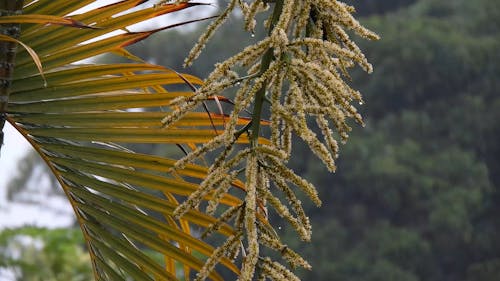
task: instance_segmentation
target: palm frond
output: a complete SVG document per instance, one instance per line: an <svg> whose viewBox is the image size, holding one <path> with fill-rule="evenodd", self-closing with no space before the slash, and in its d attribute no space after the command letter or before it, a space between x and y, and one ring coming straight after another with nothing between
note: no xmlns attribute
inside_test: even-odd
<svg viewBox="0 0 500 281"><path fill-rule="evenodd" d="M0 17L0 24L21 24L21 35L19 39L36 53L43 68L44 78L26 49L18 49L15 70L5 118L28 140L54 173L70 201L85 237L93 264L96 280L128 280L127 275L136 280L176 280L189 277L190 270L199 271L207 258L214 252L214 247L195 237L192 226L209 227L218 221L213 217L195 210L189 211L181 220L175 220L173 214L179 200L197 190L199 183L207 176L208 168L191 163L173 172L169 172L177 160L133 151L134 144L186 145L195 149L196 144L207 142L223 130L226 117L222 114L191 112L173 126L163 129L161 121L171 110L169 102L178 97L192 95L191 89L184 84L201 85L202 81L196 77L146 63L109 64L103 65L74 63L108 52L128 54L123 48L167 27L143 32L128 32L126 27L164 14L182 10L198 4L184 3L160 5L129 12L144 0L126 0L78 14L74 12L95 1L25 0L24 14ZM220 202L229 207L242 205L242 200L226 193ZM235 230L223 222L217 230L223 236L235 235ZM228 259L221 259L221 264L235 274L239 273L239 268ZM105 38L101 36L120 29L123 33ZM223 280L219 273L213 272L209 277L214 280ZM242 182L234 180L232 185L244 189ZM241 118L237 124L246 125L250 120ZM238 142L248 142L248 138L242 135ZM168 91L173 86L187 90ZM215 195L209 192L204 199L209 200Z"/></svg>

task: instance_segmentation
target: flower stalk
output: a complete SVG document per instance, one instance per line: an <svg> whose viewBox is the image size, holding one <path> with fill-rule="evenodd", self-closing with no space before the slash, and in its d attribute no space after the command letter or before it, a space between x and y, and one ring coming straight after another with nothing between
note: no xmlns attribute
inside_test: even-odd
<svg viewBox="0 0 500 281"><path fill-rule="evenodd" d="M260 130L260 122L264 103L267 84L267 80L264 84L256 94L255 99L255 103L253 112L252 116L251 139L251 145L254 149L258 144L258 138ZM275 2L268 33L269 37L271 35L274 28L278 21L283 9L283 4L284 0L276 0ZM269 48L266 52L262 58L261 65L260 73L264 73L270 66L271 62L274 58L274 52L273 48Z"/></svg>
<svg viewBox="0 0 500 281"><path fill-rule="evenodd" d="M207 30L189 56L188 61L197 56L208 39L236 7L240 8L245 21L244 28L252 33L256 23L255 15L272 6L272 12L266 22L267 36L255 44L247 47L237 54L218 64L200 89L192 97L181 97L175 101L176 109L163 119L164 126L170 126L209 97L223 94L226 89L238 86L234 99L234 107L230 113L223 132L211 141L199 147L178 162L175 168L180 168L211 151L222 150L209 169L209 173L198 191L194 192L177 209L175 213L180 216L191 209L196 209L203 196L214 190L227 192L230 187L224 179L244 169L245 194L242 199L243 205L238 211L230 209L222 211L221 222L226 222L234 216L234 228L245 231L240 238L242 263L239 281L250 281L260 277L278 280L299 280L296 276L283 265L266 257L259 247L267 246L280 252L292 267L299 266L310 269L310 265L298 255L284 247L272 225L267 221L268 207L274 210L293 227L303 241L311 241L311 224L293 190L299 189L319 207L321 203L316 187L286 166L292 152L292 134L301 138L330 171L334 171L339 148L336 137L344 144L351 129L346 120L353 119L363 125L361 116L354 105L362 102L361 94L349 86L350 79L347 69L356 65L370 73L372 66L345 30L350 30L367 39L376 39L377 35L362 26L352 17L353 7L336 0L276 0L272 1L252 0L246 1L232 0L221 15ZM264 106L265 101L270 105L270 137L261 133ZM249 145L237 151L234 144L245 132L249 137ZM245 125L237 124L238 117L252 110L251 120ZM219 196L215 196L210 200L211 213L216 214ZM311 121L316 121L317 127L311 128ZM234 253L234 242L232 250L218 252ZM269 138L267 142L261 141L262 137ZM200 281L207 276L199 275ZM235 258L233 254L225 256Z"/></svg>

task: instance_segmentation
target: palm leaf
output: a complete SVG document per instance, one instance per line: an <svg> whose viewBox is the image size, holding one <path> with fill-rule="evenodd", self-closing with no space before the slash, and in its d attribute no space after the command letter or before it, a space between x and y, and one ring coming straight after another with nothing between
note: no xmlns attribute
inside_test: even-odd
<svg viewBox="0 0 500 281"><path fill-rule="evenodd" d="M166 129L162 128L161 121L171 110L168 105L175 97L192 95L191 89L184 84L201 85L202 81L194 76L177 73L159 66L143 63L112 64L104 65L73 63L106 53L112 52L129 56L123 48L166 28L142 32L128 32L125 27L165 14L181 10L197 4L181 3L150 7L131 12L127 11L146 1L140 0L126 0L78 14L72 13L94 1L39 0L24 2L24 14L0 17L0 24L21 24L21 33L16 42L23 42L29 49L19 49L7 109L7 120L28 140L54 173L71 203L86 240L92 261L96 280L128 280L128 276L136 280L176 280L189 275L190 268L199 272L207 257L213 253L214 247L193 236L191 225L207 228L216 222L216 218L197 211L190 211L179 221L174 220L172 214L179 200L194 192L208 172L207 168L192 163L172 174L167 172L177 160L136 152L132 144L186 145L193 148L198 144L207 142L222 131L226 117L222 114L191 112L173 126ZM242 200L226 193L220 202L228 206L238 206ZM222 259L221 264L237 275L240 271L230 260ZM233 235L234 231L228 224L222 224L218 231L223 236ZM33 59L31 49L37 54L37 63L43 67L44 78ZM105 38L101 36L122 29L123 33ZM209 277L214 280L223 280L219 273L213 272ZM174 261L186 268L183 273L177 272ZM151 253L163 256L165 263L156 260ZM167 91L172 85L186 90ZM236 180L233 185L244 190L243 184ZM239 125L247 124L249 120L240 118ZM248 138L241 136L239 142L247 142ZM210 192L205 199L213 197Z"/></svg>

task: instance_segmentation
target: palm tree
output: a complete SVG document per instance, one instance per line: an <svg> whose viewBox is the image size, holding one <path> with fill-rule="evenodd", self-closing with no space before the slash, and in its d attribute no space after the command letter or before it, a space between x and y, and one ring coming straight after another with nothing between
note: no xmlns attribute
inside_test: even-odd
<svg viewBox="0 0 500 281"><path fill-rule="evenodd" d="M305 141L331 171L335 169L334 162L338 148L327 120L332 120L343 141L347 138L346 116L363 123L351 102L361 100L361 96L343 81L347 68L355 62L370 72L371 68L359 49L342 29L347 27L366 37L377 38L374 34L360 26L351 16L352 8L337 1L274 1L268 22L268 37L217 66L205 82L196 77L144 62L124 48L172 26L141 32L129 32L127 26L166 14L180 11L198 4L186 2L168 3L161 1L152 6L132 10L146 0L126 0L84 12L76 12L81 8L96 1L30 0L0 0L0 38L0 96L1 128L6 120L30 142L56 177L72 206L89 251L96 280L167 280L190 279L194 271L197 279L224 280L220 272L232 272L231 279L250 280L257 276L276 280L297 278L292 272L260 251L261 245L279 252L291 266L311 267L307 262L281 242L268 217L267 205L273 208L295 228L302 239L309 240L311 231L309 221L291 187L299 187L319 206L320 201L313 186L284 165L291 154L291 132ZM249 32L254 28L256 14L269 8L267 1L255 1L248 5L240 1L232 0L224 11L214 20L186 60L188 64L195 58L208 38L237 6L241 7ZM139 149L144 144L177 146L188 155L177 159L148 154ZM97 64L82 62L104 53L111 53L130 59L132 63L116 64ZM311 117L316 121L325 141L318 138L308 122ZM233 101L219 94L232 87L238 88ZM271 184L281 191L287 202L283 203L271 188ZM216 242L210 244L200 238L199 229L204 237L211 234ZM237 66L247 67L245 76L233 70ZM113 31L122 31L122 34L101 37ZM271 115L265 116L266 104L270 104ZM211 112L208 103L215 105L219 111ZM233 108L226 115L227 104Z"/></svg>

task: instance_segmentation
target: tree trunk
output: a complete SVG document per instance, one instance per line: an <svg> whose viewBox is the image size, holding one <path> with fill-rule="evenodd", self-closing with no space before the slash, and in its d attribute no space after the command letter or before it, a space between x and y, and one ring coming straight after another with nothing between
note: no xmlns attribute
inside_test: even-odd
<svg viewBox="0 0 500 281"><path fill-rule="evenodd" d="M0 41L0 151L3 144L3 129L6 118L6 114L10 91L16 53L17 47L17 43L14 42ZM6 16L19 14L22 12L23 0L0 0L0 16ZM20 34L20 24L0 24L0 34L17 39Z"/></svg>

